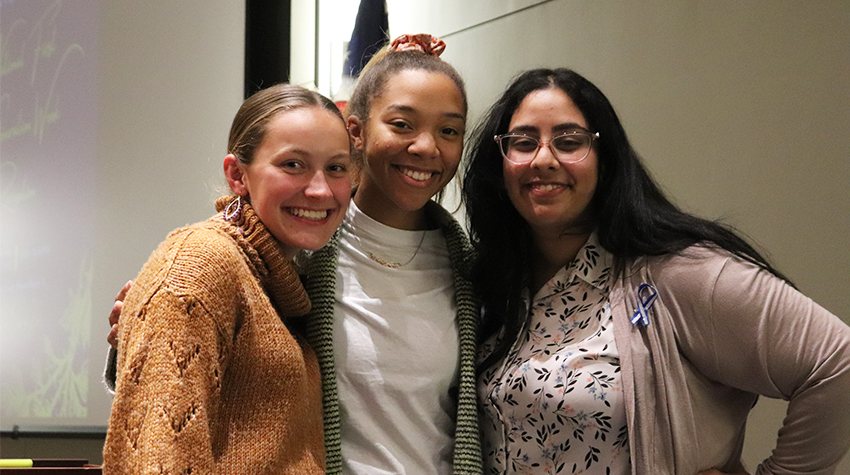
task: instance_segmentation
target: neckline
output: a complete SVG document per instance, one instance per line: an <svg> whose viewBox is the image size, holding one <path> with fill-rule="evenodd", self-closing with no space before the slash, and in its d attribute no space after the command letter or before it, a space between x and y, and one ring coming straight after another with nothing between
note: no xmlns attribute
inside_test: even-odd
<svg viewBox="0 0 850 475"><path fill-rule="evenodd" d="M422 255L422 250L429 246L426 242L433 233L441 233L440 229L430 230L408 230L392 227L382 223L369 216L352 202L343 221L342 230L349 238L350 245L354 247L359 253L382 267L395 269L407 266L413 262L417 256Z"/></svg>

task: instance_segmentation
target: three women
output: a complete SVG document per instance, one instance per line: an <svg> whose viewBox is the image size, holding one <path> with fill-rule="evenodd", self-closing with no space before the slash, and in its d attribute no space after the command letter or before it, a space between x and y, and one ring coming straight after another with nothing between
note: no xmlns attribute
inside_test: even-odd
<svg viewBox="0 0 850 475"><path fill-rule="evenodd" d="M709 469L742 473L740 458L746 415L759 394L790 399L789 416L774 455L759 467L760 474L789 470L827 474L847 449L849 418L840 398L848 390L850 343L847 326L793 289L755 250L725 227L682 213L664 197L642 166L606 97L587 80L568 70L533 70L517 78L476 133L463 187L477 256L471 276L486 308L478 381L487 473L695 473ZM330 245L312 254L304 276L314 307L304 329L322 367L327 468L330 473L480 472L473 364L478 308L467 278L468 250L462 231L447 213L429 200L452 178L460 160L466 105L463 83L453 70L430 55L395 51L366 71L352 99L348 127L363 161L361 183L344 223ZM433 47L413 40L426 53Z"/></svg>

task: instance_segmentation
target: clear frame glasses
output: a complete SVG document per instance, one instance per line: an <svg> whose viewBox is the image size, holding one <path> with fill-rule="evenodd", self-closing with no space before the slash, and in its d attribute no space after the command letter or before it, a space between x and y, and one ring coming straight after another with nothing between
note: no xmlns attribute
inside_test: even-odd
<svg viewBox="0 0 850 475"><path fill-rule="evenodd" d="M576 163L582 161L588 156L592 146L593 140L599 138L599 133L591 133L587 131L571 131L554 136L548 141L541 140L535 137L523 134L508 134L498 135L494 137L504 158L510 162L519 165L530 163L536 156L542 146L547 146L560 163Z"/></svg>

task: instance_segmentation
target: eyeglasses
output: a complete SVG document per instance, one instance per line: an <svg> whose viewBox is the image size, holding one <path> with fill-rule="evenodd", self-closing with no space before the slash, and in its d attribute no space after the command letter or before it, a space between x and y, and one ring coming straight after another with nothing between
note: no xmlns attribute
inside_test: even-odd
<svg viewBox="0 0 850 475"><path fill-rule="evenodd" d="M592 133L585 131L570 131L553 137L548 141L543 141L537 138L523 134L510 134L498 135L494 137L504 158L510 162L518 165L530 163L535 158L541 147L547 145L554 156L562 163L576 163L582 161L588 156L592 146L593 140L599 138L599 133Z"/></svg>

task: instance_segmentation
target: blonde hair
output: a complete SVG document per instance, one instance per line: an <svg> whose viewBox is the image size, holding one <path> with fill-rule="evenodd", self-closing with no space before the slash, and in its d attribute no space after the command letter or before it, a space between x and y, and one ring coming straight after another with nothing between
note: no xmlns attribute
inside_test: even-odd
<svg viewBox="0 0 850 475"><path fill-rule="evenodd" d="M345 127L345 120L336 105L328 98L300 86L283 83L259 91L245 100L237 112L232 123L229 136L227 151L237 157L240 162L249 166L253 160L254 151L263 141L267 123L280 113L303 107L320 107L336 115Z"/></svg>

